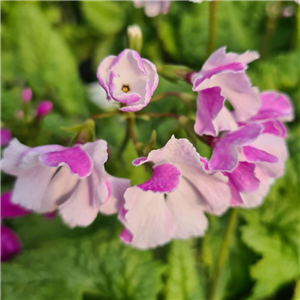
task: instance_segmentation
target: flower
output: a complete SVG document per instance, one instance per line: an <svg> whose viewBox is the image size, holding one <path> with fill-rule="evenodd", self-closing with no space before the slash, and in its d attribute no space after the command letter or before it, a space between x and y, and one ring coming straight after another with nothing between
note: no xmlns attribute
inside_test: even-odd
<svg viewBox="0 0 300 300"><path fill-rule="evenodd" d="M224 135L216 142L211 159L208 163L208 168L212 171L221 171L229 180L228 184L231 190L231 205L235 206L238 205L247 207L251 207L259 205L268 191L275 178L282 176L284 172L284 164L288 157L287 148L284 139L269 133L263 133L263 127L259 124L253 123L241 127L237 130Z"/></svg>
<svg viewBox="0 0 300 300"><path fill-rule="evenodd" d="M204 212L208 212L216 214L221 214L227 209L230 199L230 190L226 183L228 179L218 171L214 174L206 170L204 160L189 141L185 139L177 139L173 136L162 149L150 151L149 156L136 159L133 163L136 166L147 162L153 164L153 174L150 180L138 185L128 188L124 195L125 203L123 208L120 213L119 217L125 228L121 234L121 238L123 242L131 244L135 247L143 249L155 247L163 244L175 238L184 239L194 236L199 236L203 235L208 226L208 222Z"/></svg>
<svg viewBox="0 0 300 300"><path fill-rule="evenodd" d="M140 52L142 45L142 33L141 28L137 25L132 25L127 27L127 32L129 48L138 52Z"/></svg>
<svg viewBox="0 0 300 300"><path fill-rule="evenodd" d="M27 215L31 213L31 211L25 209L18 205L11 202L12 195L12 191L6 191L8 192L4 192L1 196L1 219L4 218L13 218Z"/></svg>
<svg viewBox="0 0 300 300"><path fill-rule="evenodd" d="M11 133L8 129L4 128L1 128L1 147L6 146L9 142L11 138Z"/></svg>
<svg viewBox="0 0 300 300"><path fill-rule="evenodd" d="M198 92L196 121L194 128L195 132L199 135L205 134L215 136L221 131L232 130L231 124L226 121L224 114L227 115L226 109L224 107L225 98L230 102L234 109L236 121L243 122L258 111L260 104L257 88L251 87L250 81L245 73L248 64L259 57L257 52L248 51L240 55L233 53L226 53L224 46L212 54L205 63L200 71L191 75L191 80L193 84L193 90Z"/></svg>
<svg viewBox="0 0 300 300"><path fill-rule="evenodd" d="M21 98L24 103L30 102L32 98L32 90L28 87L27 87L23 89L21 93Z"/></svg>
<svg viewBox="0 0 300 300"><path fill-rule="evenodd" d="M7 227L1 224L1 261L4 261L8 260L20 252L22 248L22 245L20 240L18 236L14 231Z"/></svg>
<svg viewBox="0 0 300 300"><path fill-rule="evenodd" d="M50 145L30 148L18 142L15 138L4 152L2 163L2 170L17 177L12 197L12 202L21 205L26 208L41 213L47 213L52 212L58 209L65 223L71 227L78 226L87 226L93 222L99 211L105 214L111 214L118 211L124 193L129 184L129 180L117 178L110 175L104 170L104 164L107 159L107 143L102 140L75 146L68 148L58 145Z"/></svg>
<svg viewBox="0 0 300 300"><path fill-rule="evenodd" d="M1 261L5 261L9 259L20 252L22 248L21 242L18 236L14 231L7 227L1 224ZM19 217L27 215L31 213L30 211L24 209L18 205L11 203L11 191L7 191L1 195L1 218L12 218Z"/></svg>
<svg viewBox="0 0 300 300"><path fill-rule="evenodd" d="M99 83L104 89L107 95L107 100L112 99L126 106L120 108L121 111L128 111L132 112L140 110L148 104L158 84L158 77L155 65L149 61L140 57L140 55L135 51L126 49L117 56L108 56L98 65L97 76Z"/></svg>
<svg viewBox="0 0 300 300"><path fill-rule="evenodd" d="M52 111L53 105L51 101L45 100L38 105L38 106L36 110L36 114L38 118L42 118L46 116Z"/></svg>
<svg viewBox="0 0 300 300"><path fill-rule="evenodd" d="M263 126L263 133L268 133L279 136L285 138L287 135L287 131L282 122L288 122L293 120L294 116L293 107L291 101L287 95L273 91L265 91L260 94L261 105L258 112L248 120L245 123L258 122Z"/></svg>
<svg viewBox="0 0 300 300"><path fill-rule="evenodd" d="M168 13L171 2L171 1L166 0L162 1L150 1L138 0L134 0L134 5L136 8L140 8L144 7L145 11L145 14L149 17L154 17L160 14L161 13L166 14Z"/></svg>

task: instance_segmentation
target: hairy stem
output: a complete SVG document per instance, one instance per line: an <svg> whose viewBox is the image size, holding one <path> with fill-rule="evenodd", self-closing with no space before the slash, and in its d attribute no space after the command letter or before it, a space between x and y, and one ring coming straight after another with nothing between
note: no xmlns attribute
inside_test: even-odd
<svg viewBox="0 0 300 300"><path fill-rule="evenodd" d="M232 209L230 213L229 219L226 230L224 239L223 240L219 253L214 273L211 292L209 300L213 300L217 299L217 294L220 277L222 269L228 257L229 249L231 242L236 226L238 218L238 210L236 209Z"/></svg>
<svg viewBox="0 0 300 300"><path fill-rule="evenodd" d="M211 1L210 3L209 1L209 39L207 51L207 56L210 56L214 50L215 43L216 29L216 22L217 4L219 2L215 1Z"/></svg>

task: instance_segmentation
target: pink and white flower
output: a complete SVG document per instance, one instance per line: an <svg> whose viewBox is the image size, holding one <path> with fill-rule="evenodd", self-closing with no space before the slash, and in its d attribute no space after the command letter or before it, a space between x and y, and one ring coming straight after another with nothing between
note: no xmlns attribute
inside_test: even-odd
<svg viewBox="0 0 300 300"><path fill-rule="evenodd" d="M258 58L259 56L257 52L248 51L242 54L228 53L225 52L226 48L222 47L212 54L205 63L199 72L192 74L191 79L193 86L193 90L198 92L196 122L194 128L198 135L208 134L206 135L217 136L220 131L232 130L232 123L227 121L228 114L224 105L225 98L230 102L234 109L236 120L242 122L248 119L258 111L260 104L258 92L256 88L252 87L250 81L245 72L249 63Z"/></svg>
<svg viewBox="0 0 300 300"><path fill-rule="evenodd" d="M208 169L216 171L222 171L224 175L228 177L229 181L228 184L231 190L231 206L239 205L247 207L251 207L259 205L268 191L275 178L282 176L284 172L284 164L288 157L287 148L284 139L269 133L262 133L263 127L259 124L253 123L241 127L237 130L226 134L219 138L214 147L212 156L208 164Z"/></svg>
<svg viewBox="0 0 300 300"><path fill-rule="evenodd" d="M228 208L230 199L230 190L226 183L228 179L218 171L214 175L206 169L204 160L189 141L185 139L177 139L173 136L169 141L162 149L151 151L148 156L136 159L133 163L136 166L146 163L153 163L153 174L151 179L139 185L128 188L124 196L125 200L124 207L119 216L125 227L121 235L123 241L141 249L152 248L166 243L172 239L186 239L193 236L202 236L207 228L208 224L205 212L217 214L221 214Z"/></svg>
<svg viewBox="0 0 300 300"><path fill-rule="evenodd" d="M159 78L158 77L155 65L146 59L140 57L140 55L134 50L125 49L117 56L108 56L98 65L97 76L99 83L106 92L107 96L107 100L113 100L122 104L121 111L128 111L132 112L140 110L149 103L154 92L157 87Z"/></svg>
<svg viewBox="0 0 300 300"><path fill-rule="evenodd" d="M150 1L138 0L134 0L134 4L135 8L140 8L144 7L145 13L148 17L154 17L160 14L161 13L166 14L168 13L171 2L171 1L166 0L162 1Z"/></svg>
<svg viewBox="0 0 300 300"><path fill-rule="evenodd" d="M58 145L50 145L30 148L18 142L15 138L4 152L2 163L2 170L9 174L16 176L17 178L13 192L12 202L39 213L48 213L58 209L65 223L72 227L77 226L87 226L93 222L99 212L106 214L112 214L118 212L123 200L123 195L128 186L130 185L129 180L114 177L108 174L103 167L107 159L107 144L104 140L100 140L82 145L76 145L70 148L65 147Z"/></svg>
<svg viewBox="0 0 300 300"><path fill-rule="evenodd" d="M263 127L263 133L269 133L283 138L287 137L287 131L285 127L282 123L292 121L294 117L293 107L291 101L287 95L282 93L279 93L275 91L265 91L260 94L261 105L258 112L248 120L245 122L248 123L255 122L260 123Z"/></svg>

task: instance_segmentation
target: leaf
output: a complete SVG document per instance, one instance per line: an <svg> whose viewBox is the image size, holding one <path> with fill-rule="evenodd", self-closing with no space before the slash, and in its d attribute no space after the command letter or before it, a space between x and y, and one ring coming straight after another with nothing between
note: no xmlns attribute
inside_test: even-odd
<svg viewBox="0 0 300 300"><path fill-rule="evenodd" d="M64 240L48 243L37 249L25 251L12 262L2 264L2 274L6 274L2 278L2 299L6 300L19 299L41 300L46 299L60 299L71 300L82 299L84 294L94 293L98 295L98 299L154 299L161 288L161 278L162 269L161 264L153 260L149 251L141 252L125 246L117 239L112 240L109 236L109 232L99 233L78 240Z"/></svg>
<svg viewBox="0 0 300 300"><path fill-rule="evenodd" d="M300 79L299 68L299 55L298 51L290 51L265 60L258 60L254 65L249 68L249 75L253 83L253 85L258 86L261 90L272 89L279 90L283 90L295 88L299 86Z"/></svg>
<svg viewBox="0 0 300 300"><path fill-rule="evenodd" d="M168 266L165 273L167 277L165 289L166 300L183 299L187 300L190 299L205 299L204 283L204 277L202 278L200 277L197 269L196 268L197 262L195 258L195 252L192 248L192 240L186 241L181 241L177 240L172 242L170 252L168 256ZM199 280L203 280L202 282Z"/></svg>
<svg viewBox="0 0 300 300"><path fill-rule="evenodd" d="M64 113L85 115L86 111L84 106L85 94L84 89L78 75L75 59L67 45L60 35L55 31L51 27L39 8L35 3L15 3L10 19L11 29L11 34L14 38L14 44L17 49L17 58L21 73L16 75L24 77L35 92L35 99L48 97L49 100L54 101L55 105L61 109Z"/></svg>
<svg viewBox="0 0 300 300"><path fill-rule="evenodd" d="M262 299L274 295L279 288L293 281L299 274L298 264L299 248L299 201L298 197L299 193L299 189L297 179L298 175L297 170L296 159L293 155L291 159L287 162L286 175L278 180L271 190L263 205L258 209L250 211L243 211L243 217L248 223L242 227L242 238L245 244L263 257L255 264L251 268L251 276L256 282L252 291L252 297L255 299Z"/></svg>
<svg viewBox="0 0 300 300"><path fill-rule="evenodd" d="M81 2L83 12L87 20L94 29L101 33L111 35L116 33L121 30L124 24L125 15L124 12L124 7L125 3L118 3L106 1L105 2L99 1L92 1L94 2L86 1Z"/></svg>

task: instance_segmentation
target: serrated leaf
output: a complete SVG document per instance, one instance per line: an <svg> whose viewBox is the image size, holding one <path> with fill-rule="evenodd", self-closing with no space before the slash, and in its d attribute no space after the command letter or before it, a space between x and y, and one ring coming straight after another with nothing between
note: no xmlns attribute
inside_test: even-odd
<svg viewBox="0 0 300 300"><path fill-rule="evenodd" d="M204 278L202 282L196 267L197 263L195 255L196 255L195 251L192 247L193 240L185 241L178 241L172 241L170 252L168 256L168 266L166 270L167 282L166 280L165 293L167 300L182 299L188 300L189 299L205 299Z"/></svg>
<svg viewBox="0 0 300 300"><path fill-rule="evenodd" d="M99 299L154 299L161 287L161 275L162 269L161 264L153 260L150 251L141 252L125 246L118 240L111 240L108 232L85 237L79 240L64 240L48 243L37 249L25 251L12 262L2 264L2 287L2 300L21 299L40 300L49 299L53 300L57 299L71 300L82 299L83 294L91 292L97 294Z"/></svg>
<svg viewBox="0 0 300 300"><path fill-rule="evenodd" d="M263 257L256 264L251 267L251 276L256 282L252 291L252 297L255 299L261 299L269 297L276 293L279 288L291 282L296 279L299 273L298 263L299 249L299 218L300 214L299 207L299 189L297 181L298 174L297 171L296 158L292 156L293 160L288 160L286 171L286 175L278 180L271 190L263 205L258 209L250 211L241 211L244 218L248 223L242 227L242 238L246 245L257 253Z"/></svg>
<svg viewBox="0 0 300 300"><path fill-rule="evenodd" d="M28 82L35 92L35 99L41 97L48 97L58 107L65 113L72 114L76 113L84 115L86 111L84 106L85 94L82 84L79 78L76 65L75 60L70 50L65 42L59 34L53 30L41 11L35 3L26 2L14 4L13 11L10 17L11 28L11 34L14 39L14 43L18 53L17 57L22 77Z"/></svg>

